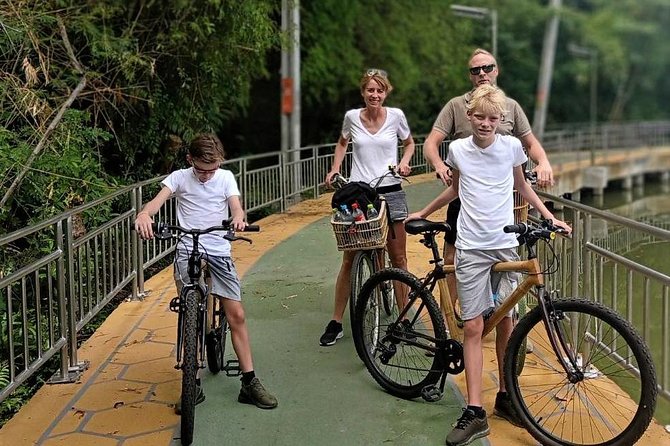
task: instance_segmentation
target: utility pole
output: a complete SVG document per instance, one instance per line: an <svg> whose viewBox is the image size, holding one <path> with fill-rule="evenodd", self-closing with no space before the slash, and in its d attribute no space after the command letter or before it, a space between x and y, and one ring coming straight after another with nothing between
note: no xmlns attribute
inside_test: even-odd
<svg viewBox="0 0 670 446"><path fill-rule="evenodd" d="M561 0L550 0L550 7L552 10L552 14L546 25L542 54L542 58L539 75L533 123L533 131L540 140L544 132L552 78L560 16Z"/></svg>
<svg viewBox="0 0 670 446"><path fill-rule="evenodd" d="M299 190L300 186L300 154L298 150L301 144L301 140L300 55L300 5L299 0L282 0L281 21L281 32L285 37L281 52L281 149L286 163L291 163L287 171L293 173L292 178L288 184L290 195ZM291 149L291 157L287 155Z"/></svg>

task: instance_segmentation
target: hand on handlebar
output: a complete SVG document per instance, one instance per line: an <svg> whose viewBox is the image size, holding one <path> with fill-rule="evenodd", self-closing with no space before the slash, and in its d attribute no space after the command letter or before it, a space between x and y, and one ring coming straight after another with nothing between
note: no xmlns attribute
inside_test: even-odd
<svg viewBox="0 0 670 446"><path fill-rule="evenodd" d="M401 175L402 176L408 176L411 172L411 168L408 163L402 162L395 168L395 169L397 173Z"/></svg>
<svg viewBox="0 0 670 446"><path fill-rule="evenodd" d="M135 229L142 239L147 240L154 238L153 228L152 230L153 219L145 212L141 212L136 216L135 225Z"/></svg>
<svg viewBox="0 0 670 446"><path fill-rule="evenodd" d="M329 171L325 178L325 182L327 187L332 187L333 178L338 175L340 175L338 171Z"/></svg>

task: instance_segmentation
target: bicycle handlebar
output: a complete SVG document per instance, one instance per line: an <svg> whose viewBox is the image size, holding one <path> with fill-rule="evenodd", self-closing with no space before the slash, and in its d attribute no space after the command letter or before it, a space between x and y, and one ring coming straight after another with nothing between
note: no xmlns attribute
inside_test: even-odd
<svg viewBox="0 0 670 446"><path fill-rule="evenodd" d="M553 240L557 233L568 233L565 229L553 225L552 220L543 220L540 226L522 223L504 226L503 231L506 233L514 233L519 234L520 237L528 238L537 240L538 239Z"/></svg>
<svg viewBox="0 0 670 446"><path fill-rule="evenodd" d="M241 240L252 242L249 239L233 235L236 231L231 227L232 219L222 220L222 224L203 229L194 228L190 229L182 227L178 225L171 225L160 222L156 222L152 223L152 230L156 238L163 239L168 239L174 237L169 231L177 231L184 234L195 235L200 235L210 233L216 231L226 231L229 233L222 236L230 241ZM256 225L248 225L240 232L260 232L260 226Z"/></svg>

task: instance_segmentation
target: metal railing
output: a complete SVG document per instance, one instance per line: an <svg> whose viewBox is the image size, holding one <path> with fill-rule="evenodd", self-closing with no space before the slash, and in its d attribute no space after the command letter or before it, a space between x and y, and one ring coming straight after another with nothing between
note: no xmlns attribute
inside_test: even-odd
<svg viewBox="0 0 670 446"><path fill-rule="evenodd" d="M30 227L0 237L0 402L50 360L58 355L60 367L52 382L72 382L88 365L77 356L78 334L111 300L125 292L131 298L141 297L144 289L144 271L171 253L174 248L173 242L154 240L142 243L132 229L136 213L143 203L156 194L163 176L122 188L107 196ZM274 152L225 161L224 167L234 173L239 185L245 209L250 212L268 209L272 212L280 212L301 199L317 197L322 193L325 177L333 160L334 144L306 147L288 153ZM594 298L604 289L596 272L605 269L605 263L618 258L587 240L574 245L560 275L570 279L573 295L587 289ZM670 144L670 122L601 126L598 141L608 148L666 145ZM567 130L548 131L543 142L549 151L587 150L582 142L591 137L590 129L574 126ZM659 273L647 271L643 266L621 262L627 274L646 274L647 280L661 283L664 315L668 313L667 278ZM663 328L664 357L656 358L661 373L664 396L668 397L668 328ZM411 162L414 172L421 173L431 170L424 160L422 143L418 142ZM158 215L161 220L175 222L175 203L170 199ZM600 211L578 206L576 216L589 222ZM641 326L646 335L649 329L646 317L651 310L643 305ZM29 258L21 254L27 246L39 253ZM343 164L343 174L348 175L351 161L349 155ZM446 158L447 142L440 146L441 155ZM589 274L575 276L577 270L587 269ZM636 223L621 219L638 230ZM645 306L650 295L644 295L642 301ZM581 266L581 258L591 259ZM565 201L557 197L549 197L555 201ZM577 206L569 201L566 206ZM594 259L604 259L597 264Z"/></svg>

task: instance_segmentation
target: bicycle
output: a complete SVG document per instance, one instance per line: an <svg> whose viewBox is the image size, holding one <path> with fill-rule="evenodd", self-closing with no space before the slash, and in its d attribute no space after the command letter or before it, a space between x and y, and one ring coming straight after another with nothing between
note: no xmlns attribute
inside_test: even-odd
<svg viewBox="0 0 670 446"><path fill-rule="evenodd" d="M192 444L197 394L198 369L204 368L206 353L208 369L214 374L224 371L228 377L241 375L238 359L224 360L228 325L222 302L209 294L209 286L203 279L203 261L204 256L199 247L199 239L201 235L217 231L225 231L222 237L231 242L240 240L252 243L250 239L236 235L231 226L231 220L226 220L219 226L215 226L204 229L189 229L176 225L171 225L157 222L153 223L152 228L156 238L163 239L177 238L181 240L184 235L189 235L193 238L188 260L188 270L189 282L183 285L178 296L172 299L169 305L170 310L178 314L176 351L177 355L175 368L182 370L181 415L181 443L187 445ZM256 232L261 229L256 225L247 225L244 230ZM177 231L176 235L170 231Z"/></svg>
<svg viewBox="0 0 670 446"><path fill-rule="evenodd" d="M485 320L483 336L487 335L527 292L533 289L538 304L520 320L509 340L504 359L504 379L511 400L529 433L544 445L630 445L640 438L652 419L657 396L656 374L649 350L632 325L610 308L581 298L560 298L558 291L545 289L543 275L557 271L558 257L549 244L559 230L548 222L538 225L519 224L507 226L503 230L518 234L520 245L525 245L526 260L497 263L492 270L496 272L523 272L526 276L500 306ZM403 270L388 268L375 274L365 283L359 296L355 342L359 342L365 364L375 381L391 394L408 399L421 396L427 401L438 401L442 396L447 375L464 371L462 329L458 326L443 278L454 271L453 265L444 266L435 236L450 229L446 223L416 220L405 224L408 234L422 234L422 243L432 251L434 267L423 280ZM380 312L374 309L379 286L398 282L409 288L408 304L384 320ZM548 269L542 270L537 257L536 242L545 241L554 260ZM523 341L532 337L534 345L534 361L529 361L519 373L517 358L525 348ZM436 286L440 287L445 318L432 294Z"/></svg>
<svg viewBox="0 0 670 446"><path fill-rule="evenodd" d="M350 279L350 297L349 301L350 321L352 328L352 337L353 331L354 320L356 316L355 312L356 300L364 282L374 273L391 265L390 259L386 247L386 234L385 230L380 230L378 239L374 245L381 245L381 247L366 248L360 248L353 244L351 248L344 246L348 250L356 250L352 264ZM370 182L375 184L372 188L377 191L382 181L389 176L409 182L409 180L399 175L396 170L396 166L388 166L388 172L381 176ZM391 308L395 301L395 294L392 288L382 292L382 299L383 307L387 315L391 314ZM332 177L331 183L334 189L338 190L349 184L349 180L338 173ZM380 213L381 220L380 225L385 225L389 215L382 215L383 211L389 212L384 204Z"/></svg>

